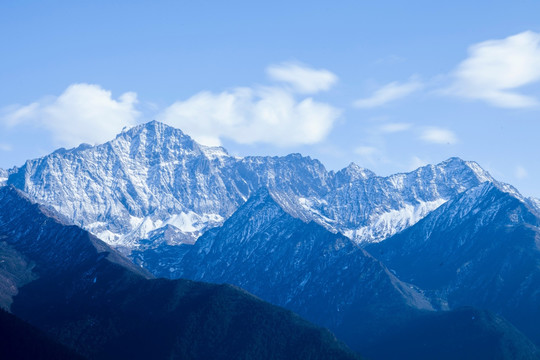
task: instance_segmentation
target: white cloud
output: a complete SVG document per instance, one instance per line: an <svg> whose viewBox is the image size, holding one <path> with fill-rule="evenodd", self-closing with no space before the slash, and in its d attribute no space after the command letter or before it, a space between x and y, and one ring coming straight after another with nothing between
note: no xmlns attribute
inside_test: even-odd
<svg viewBox="0 0 540 360"><path fill-rule="evenodd" d="M440 128L435 127L431 127L425 129L419 138L427 142L439 144L453 144L457 142L457 138L455 134L451 130Z"/></svg>
<svg viewBox="0 0 540 360"><path fill-rule="evenodd" d="M469 57L458 66L454 73L454 84L445 92L466 98L482 100L499 107L516 108L531 107L539 104L538 100L534 97L516 92L515 90L523 86L540 80L540 34L531 31L527 31L499 40L490 40L473 45L469 49Z"/></svg>
<svg viewBox="0 0 540 360"><path fill-rule="evenodd" d="M515 174L514 174L517 179L523 179L527 177L528 177L528 173L526 169L523 166L519 165L515 167Z"/></svg>
<svg viewBox="0 0 540 360"><path fill-rule="evenodd" d="M393 133L406 131L412 127L412 125L408 123L387 123L389 124L382 125L379 129L381 132L386 133Z"/></svg>
<svg viewBox="0 0 540 360"><path fill-rule="evenodd" d="M306 94L329 90L338 80L338 77L330 71L323 69L314 69L303 65L291 63L281 63L283 64L269 66L266 70L269 77L275 81L284 82L292 86L296 92Z"/></svg>
<svg viewBox="0 0 540 360"><path fill-rule="evenodd" d="M181 129L200 142L207 145L221 145L221 139L227 138L243 144L262 143L268 143L283 146L317 143L326 137L341 112L337 109L325 103L316 102L311 97L299 101L287 90L271 87L253 89L249 88L239 88L221 93L201 92L184 101L176 102L159 114L157 119Z"/></svg>
<svg viewBox="0 0 540 360"><path fill-rule="evenodd" d="M0 151L3 151L8 152L13 150L12 146L10 144L4 143L0 143Z"/></svg>
<svg viewBox="0 0 540 360"><path fill-rule="evenodd" d="M131 92L124 93L116 100L112 99L111 92L103 89L99 86L81 83L71 85L59 96L46 98L25 106L6 109L0 120L9 127L29 125L46 129L50 131L56 144L60 146L71 147L76 146L83 142L95 144L109 140L122 130L124 126L134 126L139 113L135 108L137 97L135 93Z"/></svg>
<svg viewBox="0 0 540 360"><path fill-rule="evenodd" d="M405 83L393 82L380 88L374 92L372 96L354 101L353 105L359 108L371 108L381 106L392 101L394 101L407 96L423 88L423 85L419 80L413 79Z"/></svg>

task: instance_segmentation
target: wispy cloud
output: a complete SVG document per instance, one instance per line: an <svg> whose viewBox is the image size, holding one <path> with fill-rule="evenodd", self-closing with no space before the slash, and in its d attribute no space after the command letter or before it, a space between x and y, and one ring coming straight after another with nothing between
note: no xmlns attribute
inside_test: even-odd
<svg viewBox="0 0 540 360"><path fill-rule="evenodd" d="M381 106L388 103L405 97L423 88L423 84L415 78L405 83L393 82L385 85L377 90L369 97L356 100L353 105L359 108L372 108Z"/></svg>
<svg viewBox="0 0 540 360"><path fill-rule="evenodd" d="M106 141L122 130L123 126L134 126L140 113L135 109L137 98L136 93L130 92L124 93L116 100L112 98L111 92L103 89L97 85L83 84L70 85L61 95L44 98L28 105L22 106L13 106L5 109L0 117L0 121L9 127L21 126L25 125L45 129L51 133L54 141L60 146L70 147L78 145L83 142L92 143L98 143Z"/></svg>
<svg viewBox="0 0 540 360"><path fill-rule="evenodd" d="M494 106L509 108L521 108L539 105L538 99L532 96L518 93L517 89L525 85L540 81L540 34L531 31L527 31L503 39L486 41L473 45L469 49L469 57L462 62L453 73L454 83L444 92L466 98L481 100L485 101Z"/></svg>
<svg viewBox="0 0 540 360"><path fill-rule="evenodd" d="M531 94L525 94L518 90L529 84L540 82L540 34L532 31L527 31L501 39L484 41L470 46L468 50L468 57L458 64L454 70L446 74L442 74L424 83L414 79L404 83L392 82L376 90L371 96L357 100L353 105L360 108L374 108L405 97L424 89L431 88L432 92L444 95L483 101L493 106L505 108L526 108L540 105L539 99ZM450 79L450 84L442 85L435 79L442 78Z"/></svg>
<svg viewBox="0 0 540 360"><path fill-rule="evenodd" d="M289 84L295 92L309 94L329 90L338 81L338 77L333 73L325 69L314 69L305 65L294 63L283 63L269 66L266 70L268 75L272 80Z"/></svg>
<svg viewBox="0 0 540 360"><path fill-rule="evenodd" d="M0 143L0 151L8 152L13 150L13 149L12 145L5 143Z"/></svg>
<svg viewBox="0 0 540 360"><path fill-rule="evenodd" d="M457 142L457 138L454 132L450 130L442 128L434 127L430 127L425 129L424 129L420 137L420 139L426 142L438 144L453 144Z"/></svg>
<svg viewBox="0 0 540 360"><path fill-rule="evenodd" d="M412 124L406 123L389 123L379 127L379 130L384 133L391 133L402 132L408 130L412 127Z"/></svg>

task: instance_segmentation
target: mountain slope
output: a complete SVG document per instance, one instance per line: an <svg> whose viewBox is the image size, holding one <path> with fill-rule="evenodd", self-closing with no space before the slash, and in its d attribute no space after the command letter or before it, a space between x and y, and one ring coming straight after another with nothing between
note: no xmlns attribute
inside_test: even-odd
<svg viewBox="0 0 540 360"><path fill-rule="evenodd" d="M321 325L328 327L350 346L373 359L412 358L441 358L448 357L473 359L478 354L495 354L497 358L538 359L535 346L509 323L499 317L472 309L467 313L483 321L471 323L460 311L436 313L418 290L399 280L377 260L344 236L331 233L313 222L307 224L285 212L267 190L261 189L220 227L207 232L193 245L184 245L184 255L177 261L182 272L175 275L193 279L217 282L227 282L241 286L268 301L284 306ZM426 341L441 345L440 349L425 345ZM394 344L387 350L382 344ZM419 334L432 334L422 339Z"/></svg>
<svg viewBox="0 0 540 360"><path fill-rule="evenodd" d="M342 235L330 233L321 226L312 222L307 224L285 212L275 201L266 189L261 189L219 228L214 229L203 235L197 243L189 248L188 252L179 262L176 277L220 283L229 283L239 286L268 301L286 307L319 324L337 331L352 313L363 312L372 319L386 316L388 311L394 310L406 316L408 312L419 310L431 310L431 306L420 293L398 280L379 262L350 240ZM349 333L338 335L350 337Z"/></svg>
<svg viewBox="0 0 540 360"><path fill-rule="evenodd" d="M185 245L184 254L173 267L180 269L173 276L196 280L237 285L270 302L293 310L311 321L329 328L354 349L360 350L387 327L409 318L420 312L432 310L431 306L418 291L401 282L380 263L349 239L339 234L333 234L314 222L306 223L286 213L265 188L255 194L219 228L212 229L201 237L194 245Z"/></svg>
<svg viewBox="0 0 540 360"><path fill-rule="evenodd" d="M0 358L4 359L17 360L35 359L36 360L82 360L83 358L71 350L54 341L37 329L19 319L13 315L8 313L0 308Z"/></svg>
<svg viewBox="0 0 540 360"><path fill-rule="evenodd" d="M414 226L379 244L369 245L368 249L392 269L396 271L399 277L430 291L436 297L447 303L450 308L467 305L488 309L504 316L539 345L538 325L540 318L540 218L537 212L520 199L493 184L486 183L468 191L436 210Z"/></svg>
<svg viewBox="0 0 540 360"><path fill-rule="evenodd" d="M353 164L337 173L327 171L319 161L293 154L283 157L253 157L239 158L228 155L224 149L202 146L177 129L154 121L133 128L118 135L114 140L98 146L83 145L71 150L61 149L43 158L27 161L22 167L11 170L8 182L29 194L34 200L49 204L76 224L83 227L115 247L126 251L152 249L152 244L142 244L139 240L151 237L149 233L169 224L179 229L175 237L169 239L167 247L194 241L208 229L221 224L260 187L269 187L280 205L290 214L307 222L312 220L335 232L339 231L357 242L379 241L411 225L452 197L465 190L492 178L475 163L454 158L437 165L430 165L409 173L380 177Z"/></svg>
<svg viewBox="0 0 540 360"><path fill-rule="evenodd" d="M268 304L237 288L227 285L216 285L179 280L152 279L148 273L132 264L101 241L78 227L65 224L54 211L30 202L23 194L11 187L0 188L0 241L8 245L10 251L25 261L12 262L18 266L17 271L31 267L32 280L18 288L11 305L14 314L43 330L50 336L92 358L168 359L173 358L191 359L210 358L222 359L237 358L287 359L293 357L311 359L353 359L357 357L336 340L332 334L314 326L289 311Z"/></svg>
<svg viewBox="0 0 540 360"><path fill-rule="evenodd" d="M446 360L460 359L464 360L489 359L500 359L527 360L540 359L540 353L533 343L504 319L486 311L480 311L473 308L460 308L453 311L433 312L421 315L408 322L389 330L387 335L364 350L365 356L375 359L396 359L400 358L415 359L431 359Z"/></svg>

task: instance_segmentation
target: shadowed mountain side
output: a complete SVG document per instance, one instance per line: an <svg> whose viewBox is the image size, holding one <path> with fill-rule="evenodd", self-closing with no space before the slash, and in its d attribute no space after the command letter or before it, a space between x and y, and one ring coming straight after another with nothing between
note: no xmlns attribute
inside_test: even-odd
<svg viewBox="0 0 540 360"><path fill-rule="evenodd" d="M415 358L420 353L424 359L436 358L441 352L423 345L427 341L443 344L444 354L455 358L467 357L471 354L496 354L498 358L510 358L508 352L535 357L536 350L527 338L501 319L485 315L480 323L467 323L459 312L436 313L418 289L399 280L377 260L344 236L331 233L319 225L312 222L307 224L285 212L266 189L261 189L219 228L213 229L201 237L196 244L183 246L185 253L177 267L185 271L179 275L194 279L217 282L229 282L242 287L268 301L287 307L316 323L328 327L351 347L361 352L368 351L372 359ZM432 338L409 337L412 343L402 347L394 332L397 328L406 335L411 328L411 334L428 332L437 327L450 329L451 324L464 331L432 332ZM469 341L470 334L480 332L482 341ZM392 348L394 352L379 352L383 343ZM450 349L452 342L463 346Z"/></svg>
<svg viewBox="0 0 540 360"><path fill-rule="evenodd" d="M263 299L297 312L311 321L331 329L357 351L378 336L385 328L432 309L421 293L409 285L400 281L379 262L349 239L339 234L333 234L314 222L306 223L289 215L276 202L267 189L262 189L253 196L219 228L213 229L201 237L196 244L183 246L186 253L175 267L183 270L175 275L196 280L231 283L246 289Z"/></svg>
<svg viewBox="0 0 540 360"><path fill-rule="evenodd" d="M367 248L404 280L413 283L430 292L436 301L447 303L449 307L470 306L487 309L503 316L534 341L540 345L540 333L537 328L540 321L540 218L535 210L519 199L494 185L486 183L468 191L459 197L436 210L414 226L379 244L372 245Z"/></svg>
<svg viewBox="0 0 540 360"><path fill-rule="evenodd" d="M215 285L182 280L151 279L151 275L133 265L102 242L78 227L65 224L50 211L29 201L22 193L10 187L0 188L0 240L10 246L10 252L17 252L24 270L31 264L32 280L19 288L11 306L13 313L48 333L52 337L90 357L97 359L120 358L143 359L206 359L291 359L356 359L357 357L326 330L316 327L287 310L268 304L237 288L227 285Z"/></svg>
<svg viewBox="0 0 540 360"><path fill-rule="evenodd" d="M73 351L56 342L39 330L1 309L0 310L0 358L12 360L25 360L29 359L38 360L82 360L84 358Z"/></svg>
<svg viewBox="0 0 540 360"><path fill-rule="evenodd" d="M388 331L380 340L363 350L366 357L374 359L427 359L450 360L458 359L465 360L490 359L500 359L527 360L540 359L540 353L533 343L507 321L486 311L482 311L471 308L462 308L450 311L427 313Z"/></svg>

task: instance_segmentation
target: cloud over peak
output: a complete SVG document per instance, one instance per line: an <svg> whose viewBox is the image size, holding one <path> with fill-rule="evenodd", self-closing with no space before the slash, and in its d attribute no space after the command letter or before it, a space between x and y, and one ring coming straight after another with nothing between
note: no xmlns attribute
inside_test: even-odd
<svg viewBox="0 0 540 360"><path fill-rule="evenodd" d="M177 101L157 116L159 120L180 128L200 142L207 145L220 145L222 139L227 138L242 144L267 143L283 146L317 143L326 137L341 111L325 103L317 102L311 98L306 98L299 101L289 92L280 88L267 87L254 89L250 88L239 88L219 93L201 92L183 101Z"/></svg>
<svg viewBox="0 0 540 360"><path fill-rule="evenodd" d="M157 119L182 129L198 141L206 145L220 145L223 139L229 139L241 144L265 143L282 146L313 144L321 141L327 136L342 111L328 104L317 101L310 97L302 97L301 94L314 93L330 89L337 81L337 76L327 70L313 69L308 66L290 63L277 64L267 67L267 74L276 81L285 83L289 86L272 86L240 87L218 93L202 91L185 100L177 101L160 113Z"/></svg>
<svg viewBox="0 0 540 360"><path fill-rule="evenodd" d="M112 98L112 93L96 85L81 83L71 85L61 95L47 97L25 106L16 106L6 109L0 120L10 127L26 124L48 130L52 135L53 139L58 146L72 147L84 142L93 144L106 141L113 137L125 126L131 126L135 125L140 114L135 108L137 101L137 95L131 91L123 94L116 100Z"/></svg>
<svg viewBox="0 0 540 360"><path fill-rule="evenodd" d="M314 69L304 65L288 62L269 66L266 70L268 76L274 81L286 83L292 87L294 91L303 94L311 94L328 90L338 81L338 77L331 72L325 69Z"/></svg>

